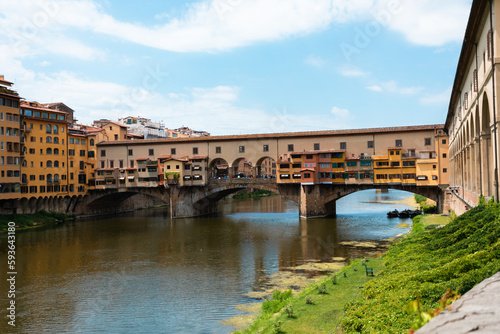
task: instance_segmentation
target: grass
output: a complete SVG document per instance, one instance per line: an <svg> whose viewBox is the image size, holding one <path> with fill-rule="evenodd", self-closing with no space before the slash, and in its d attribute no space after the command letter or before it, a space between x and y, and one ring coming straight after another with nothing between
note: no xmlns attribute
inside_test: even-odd
<svg viewBox="0 0 500 334"><path fill-rule="evenodd" d="M72 219L76 219L74 215L69 216L61 213L43 211L43 210L33 214L20 214L0 215L0 232L4 232L7 228L9 222L14 222L19 229L28 228L37 225L43 225L48 223L52 223Z"/></svg>
<svg viewBox="0 0 500 334"><path fill-rule="evenodd" d="M333 329L337 327L340 317L343 313L344 305L355 297L360 292L362 285L374 277L366 277L365 268L362 264L362 260L355 260L347 267L336 273L336 284L333 284L332 277L327 278L306 288L296 296L291 298L288 302L279 312L272 314L261 312L250 328L238 333L275 333L277 324L281 323L280 329L282 333L332 333ZM368 260L367 265L373 268L376 276L382 270L383 262L381 258L377 258ZM292 307L287 310L293 309L293 316L289 317L286 307Z"/></svg>

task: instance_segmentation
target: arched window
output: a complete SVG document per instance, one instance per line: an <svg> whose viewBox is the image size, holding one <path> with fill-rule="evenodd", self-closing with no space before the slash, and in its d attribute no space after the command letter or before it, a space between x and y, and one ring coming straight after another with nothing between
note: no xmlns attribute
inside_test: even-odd
<svg viewBox="0 0 500 334"><path fill-rule="evenodd" d="M90 139L90 146L94 146L95 144L94 139Z"/></svg>
<svg viewBox="0 0 500 334"><path fill-rule="evenodd" d="M46 178L47 182L48 183L52 183L52 174L47 174Z"/></svg>
<svg viewBox="0 0 500 334"><path fill-rule="evenodd" d="M46 143L52 143L52 137L48 136L46 138Z"/></svg>
<svg viewBox="0 0 500 334"><path fill-rule="evenodd" d="M48 155L52 155L52 149L51 148L47 148L46 150L46 154Z"/></svg>
<svg viewBox="0 0 500 334"><path fill-rule="evenodd" d="M53 151L54 156L55 155L59 155L59 149L55 148Z"/></svg>
<svg viewBox="0 0 500 334"><path fill-rule="evenodd" d="M56 168L60 167L59 166L59 160L58 162L57 160L53 162L53 166Z"/></svg>
<svg viewBox="0 0 500 334"><path fill-rule="evenodd" d="M54 174L54 183L59 183L59 174Z"/></svg>
<svg viewBox="0 0 500 334"><path fill-rule="evenodd" d="M53 139L53 143L55 144L59 144L59 138L58 137L54 137Z"/></svg>
<svg viewBox="0 0 500 334"><path fill-rule="evenodd" d="M53 128L53 134L58 134L58 129L57 125L54 125Z"/></svg>
<svg viewBox="0 0 500 334"><path fill-rule="evenodd" d="M46 127L46 133L48 134L52 133L52 126L49 124L47 124Z"/></svg>
<svg viewBox="0 0 500 334"><path fill-rule="evenodd" d="M53 164L51 160L48 160L46 163L46 167L53 167Z"/></svg>

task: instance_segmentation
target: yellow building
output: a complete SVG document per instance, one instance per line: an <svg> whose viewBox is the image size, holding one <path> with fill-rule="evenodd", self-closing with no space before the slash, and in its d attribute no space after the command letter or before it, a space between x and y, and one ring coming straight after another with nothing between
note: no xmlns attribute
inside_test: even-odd
<svg viewBox="0 0 500 334"><path fill-rule="evenodd" d="M11 89L13 83L5 80L3 76L0 76L0 199L17 199L20 195L22 154L24 149L21 139L21 129L19 104L20 98L17 92Z"/></svg>
<svg viewBox="0 0 500 334"><path fill-rule="evenodd" d="M25 129L26 151L23 172L23 177L26 177L27 181L22 187L22 192L27 195L26 197L51 196L68 195L68 171L67 167L68 149L67 145L68 123L65 112L55 110L47 108L36 102L21 102L21 112Z"/></svg>

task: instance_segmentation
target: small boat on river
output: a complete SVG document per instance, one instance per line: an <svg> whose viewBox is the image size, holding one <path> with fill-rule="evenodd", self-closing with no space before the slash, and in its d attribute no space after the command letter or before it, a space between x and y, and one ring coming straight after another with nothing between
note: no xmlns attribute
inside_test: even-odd
<svg viewBox="0 0 500 334"><path fill-rule="evenodd" d="M391 211L387 213L388 218L394 218L399 216L399 214L398 210L393 210L395 211Z"/></svg>

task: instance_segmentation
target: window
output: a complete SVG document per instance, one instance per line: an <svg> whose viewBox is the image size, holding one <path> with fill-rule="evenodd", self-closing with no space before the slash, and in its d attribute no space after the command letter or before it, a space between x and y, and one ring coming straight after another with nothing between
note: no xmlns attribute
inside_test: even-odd
<svg viewBox="0 0 500 334"><path fill-rule="evenodd" d="M431 138L426 138L424 139L425 143L424 142L425 146L430 146L431 144Z"/></svg>
<svg viewBox="0 0 500 334"><path fill-rule="evenodd" d="M35 149L31 148L29 150L30 155L31 154L35 154Z"/></svg>
<svg viewBox="0 0 500 334"><path fill-rule="evenodd" d="M115 141L118 140L118 134L116 134L115 133L114 138Z"/></svg>
<svg viewBox="0 0 500 334"><path fill-rule="evenodd" d="M311 174L309 173L304 173L304 178L311 178Z"/></svg>
<svg viewBox="0 0 500 334"><path fill-rule="evenodd" d="M294 150L294 145L292 144L288 144L288 152L293 152Z"/></svg>
<svg viewBox="0 0 500 334"><path fill-rule="evenodd" d="M52 153L52 149L51 148L47 148L46 150L46 154L49 155L53 154Z"/></svg>
<svg viewBox="0 0 500 334"><path fill-rule="evenodd" d="M347 161L346 164L347 167L357 167L357 161Z"/></svg>
<svg viewBox="0 0 500 334"><path fill-rule="evenodd" d="M176 148L171 148L171 155L176 155Z"/></svg>
<svg viewBox="0 0 500 334"><path fill-rule="evenodd" d="M216 155L217 154L221 154L221 147L216 147L215 150Z"/></svg>
<svg viewBox="0 0 500 334"><path fill-rule="evenodd" d="M263 152L269 152L269 145L263 145Z"/></svg>
<svg viewBox="0 0 500 334"><path fill-rule="evenodd" d="M193 147L192 151L194 155L198 154L198 147Z"/></svg>
<svg viewBox="0 0 500 334"><path fill-rule="evenodd" d="M340 145L340 149L342 150L346 150L346 142L341 142Z"/></svg>
<svg viewBox="0 0 500 334"><path fill-rule="evenodd" d="M88 151L88 157L90 158L94 158L95 156L95 152L93 151Z"/></svg>
<svg viewBox="0 0 500 334"><path fill-rule="evenodd" d="M84 161L80 161L79 165L79 169L82 170L84 170Z"/></svg>
<svg viewBox="0 0 500 334"><path fill-rule="evenodd" d="M154 149L149 149L149 156L154 156Z"/></svg>
<svg viewBox="0 0 500 334"><path fill-rule="evenodd" d="M394 151L391 150L390 153L390 155L394 155Z"/></svg>
<svg viewBox="0 0 500 334"><path fill-rule="evenodd" d="M444 153L442 154L443 158L446 158L448 156L446 155L448 154Z"/></svg>
<svg viewBox="0 0 500 334"><path fill-rule="evenodd" d="M105 150L101 150L101 155L99 156L104 157L106 156L106 151Z"/></svg>
<svg viewBox="0 0 500 334"><path fill-rule="evenodd" d="M55 144L59 144L59 138L58 137L54 137L53 139L53 143Z"/></svg>
<svg viewBox="0 0 500 334"><path fill-rule="evenodd" d="M73 149L69 149L68 152L69 157L70 156L74 156L75 154L75 150Z"/></svg>
<svg viewBox="0 0 500 334"><path fill-rule="evenodd" d="M90 146L94 146L95 144L95 143L94 139L90 139Z"/></svg>
<svg viewBox="0 0 500 334"><path fill-rule="evenodd" d="M52 128L50 124L47 124L46 127L46 133L48 134L52 133Z"/></svg>
<svg viewBox="0 0 500 334"><path fill-rule="evenodd" d="M374 148L374 141L368 141L367 144L367 148Z"/></svg>
<svg viewBox="0 0 500 334"><path fill-rule="evenodd" d="M104 169L105 167L105 161L100 161L101 165L101 167L99 168Z"/></svg>
<svg viewBox="0 0 500 334"><path fill-rule="evenodd" d="M86 154L85 150L80 150L80 155L81 157L85 157L86 155Z"/></svg>
<svg viewBox="0 0 500 334"><path fill-rule="evenodd" d="M58 127L59 126L55 125L53 127L53 134L58 134Z"/></svg>
<svg viewBox="0 0 500 334"><path fill-rule="evenodd" d="M396 139L395 144L396 147L402 147L402 140L400 139Z"/></svg>
<svg viewBox="0 0 500 334"><path fill-rule="evenodd" d="M364 167L371 166L372 164L372 162L370 161L365 160L361 160L360 162L360 166Z"/></svg>
<svg viewBox="0 0 500 334"><path fill-rule="evenodd" d="M32 136L30 138L31 143L32 142L36 142L36 138Z"/></svg>
<svg viewBox="0 0 500 334"><path fill-rule="evenodd" d="M445 140L444 138L442 141L442 144L446 144L447 142L446 138Z"/></svg>
<svg viewBox="0 0 500 334"><path fill-rule="evenodd" d="M245 153L245 146L239 146L239 153Z"/></svg>
<svg viewBox="0 0 500 334"><path fill-rule="evenodd" d="M443 173L447 173L447 168L443 168Z"/></svg>
<svg viewBox="0 0 500 334"><path fill-rule="evenodd" d="M36 176L34 175L30 175L30 181L35 181L36 180Z"/></svg>
<svg viewBox="0 0 500 334"><path fill-rule="evenodd" d="M110 166L110 168L114 168L114 160L110 160L109 162Z"/></svg>
<svg viewBox="0 0 500 334"><path fill-rule="evenodd" d="M74 165L73 161L70 161L70 167L73 168L74 166Z"/></svg>
<svg viewBox="0 0 500 334"><path fill-rule="evenodd" d="M436 165L433 165L433 169L436 169Z"/></svg>
<svg viewBox="0 0 500 334"><path fill-rule="evenodd" d="M313 159L313 155L306 155L306 159L311 160L309 159Z"/></svg>
<svg viewBox="0 0 500 334"><path fill-rule="evenodd" d="M73 180L74 178L74 173L70 173L70 180Z"/></svg>
<svg viewBox="0 0 500 334"><path fill-rule="evenodd" d="M69 138L69 144L74 144L74 138Z"/></svg>
<svg viewBox="0 0 500 334"><path fill-rule="evenodd" d="M334 159L343 159L343 153L333 153L332 152L331 157Z"/></svg>
<svg viewBox="0 0 500 334"><path fill-rule="evenodd" d="M55 155L59 155L59 149L55 148L53 151L54 156Z"/></svg>
<svg viewBox="0 0 500 334"><path fill-rule="evenodd" d="M52 167L53 165L52 166L52 161L50 160L49 159L46 163L46 167Z"/></svg>
<svg viewBox="0 0 500 334"><path fill-rule="evenodd" d="M56 168L60 167L59 166L59 160L58 162L57 160L53 162L53 166Z"/></svg>
<svg viewBox="0 0 500 334"><path fill-rule="evenodd" d="M403 161L403 167L414 167L415 165L415 161Z"/></svg>
<svg viewBox="0 0 500 334"><path fill-rule="evenodd" d="M314 150L320 150L320 144L319 143L316 143L312 146L314 146Z"/></svg>
<svg viewBox="0 0 500 334"><path fill-rule="evenodd" d="M124 168L124 161L123 160L119 160L119 168Z"/></svg>

